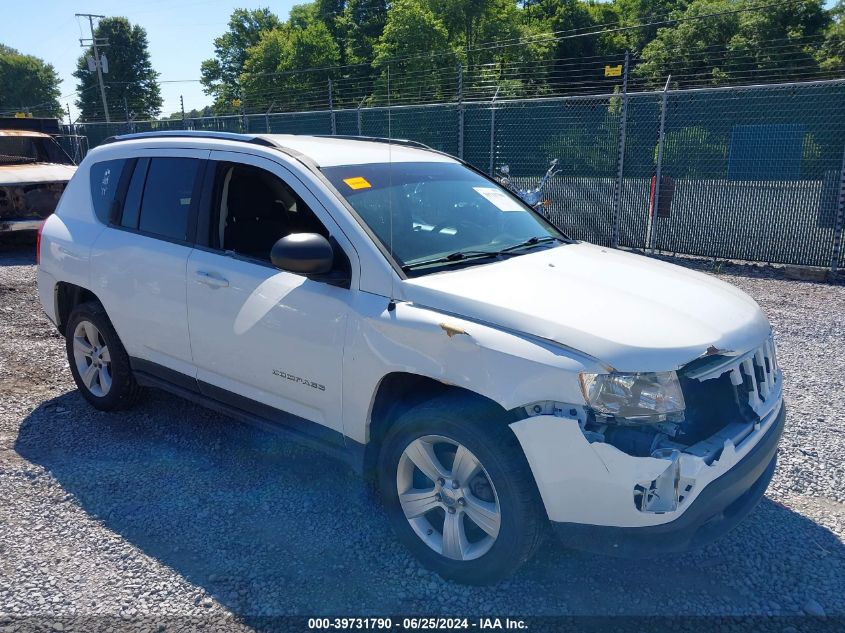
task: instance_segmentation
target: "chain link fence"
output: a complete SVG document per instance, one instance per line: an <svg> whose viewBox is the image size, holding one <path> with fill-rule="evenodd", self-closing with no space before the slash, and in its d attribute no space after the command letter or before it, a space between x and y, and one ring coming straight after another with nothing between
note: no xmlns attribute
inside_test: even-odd
<svg viewBox="0 0 845 633"><path fill-rule="evenodd" d="M549 216L571 236L598 244L729 259L838 268L845 267L842 238L845 188L845 79L799 83L594 95L369 107L124 123L90 123L68 126L68 134L84 136L92 148L110 136L130 132L186 129L257 133L361 135L412 139L457 156L489 174L507 163L515 186L533 187L555 157L561 172L548 183Z"/></svg>

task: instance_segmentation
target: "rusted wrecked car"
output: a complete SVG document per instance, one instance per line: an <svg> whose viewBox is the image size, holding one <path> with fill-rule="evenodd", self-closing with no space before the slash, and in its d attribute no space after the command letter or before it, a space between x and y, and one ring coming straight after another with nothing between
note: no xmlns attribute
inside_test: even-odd
<svg viewBox="0 0 845 633"><path fill-rule="evenodd" d="M20 129L5 129L0 121L0 232L37 230L41 222L53 212L68 181L76 169L72 159L52 136L43 132Z"/></svg>

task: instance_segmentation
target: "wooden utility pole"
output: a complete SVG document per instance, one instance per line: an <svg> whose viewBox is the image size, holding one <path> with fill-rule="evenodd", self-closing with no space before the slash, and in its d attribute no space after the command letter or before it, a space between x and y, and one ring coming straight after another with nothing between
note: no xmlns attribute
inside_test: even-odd
<svg viewBox="0 0 845 633"><path fill-rule="evenodd" d="M91 35L90 41L80 37L80 44L84 49L92 45L94 54L94 64L97 74L106 123L110 122L110 119L103 77L102 62L99 51L99 47L108 47L108 40L104 38L97 38L95 35L93 22L94 18L103 18L106 16L91 14L74 14L78 17L84 17L88 18Z"/></svg>

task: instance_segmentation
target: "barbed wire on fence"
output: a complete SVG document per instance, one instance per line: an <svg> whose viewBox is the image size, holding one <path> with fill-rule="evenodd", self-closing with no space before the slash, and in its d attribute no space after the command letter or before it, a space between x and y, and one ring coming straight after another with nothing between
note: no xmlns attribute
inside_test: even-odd
<svg viewBox="0 0 845 633"><path fill-rule="evenodd" d="M86 123L68 129L86 136L92 148L108 136L130 132L183 128L253 133L340 134L410 138L459 157L489 173L496 166L509 163L514 182L527 184L542 175L551 159L558 158L561 171L550 183L551 217L575 237L602 244L717 257L842 268L845 254L832 248L837 235L841 243L843 203L838 196L845 183L842 158L845 151L845 79L766 84L641 91L623 94L606 88L604 93L440 102L433 104L405 103L233 115L118 124ZM671 190L671 211L664 215L660 207ZM617 169L624 154L624 170ZM648 210L659 211L653 220Z"/></svg>
<svg viewBox="0 0 845 633"><path fill-rule="evenodd" d="M252 78L269 76L277 82L255 90L242 89L239 103L218 114L250 114L384 105L388 102L383 74L390 66L391 84L390 103L396 105L483 100L489 100L497 92L504 97L523 97L574 94L601 94L618 89L622 82L606 75L606 67L619 68L625 53L620 51L599 55L500 61L457 66L454 50L393 57L381 64L367 63L327 66L253 74ZM771 39L744 50L721 49L701 51L668 48L663 52L671 61L657 68L636 52L631 52L631 71L627 78L630 93L659 88L670 73L674 87L701 87L717 84L734 85L835 78L842 75L845 69L827 68L812 60L812 53L824 45L824 36L817 35ZM480 43L465 50L464 55L492 51L504 51L538 43L564 43L571 40L602 37L610 34L672 26L684 23L800 5L806 0L780 0L776 2L762 2L696 15L675 12L656 16L647 22L628 24L621 21ZM131 111L146 111L145 104L124 96L120 83L106 81L109 109L122 112L131 119ZM402 70L402 63L421 59L428 60L429 64L425 69ZM200 83L200 78L160 80L159 84ZM80 94L76 92L61 97L62 102ZM431 61L442 58L442 65ZM187 104L189 110L199 104ZM708 69L700 68L706 60Z"/></svg>

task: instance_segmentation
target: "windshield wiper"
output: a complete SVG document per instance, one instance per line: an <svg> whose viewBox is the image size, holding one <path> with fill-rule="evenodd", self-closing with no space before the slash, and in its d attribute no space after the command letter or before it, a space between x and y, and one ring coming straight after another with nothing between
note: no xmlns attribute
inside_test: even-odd
<svg viewBox="0 0 845 633"><path fill-rule="evenodd" d="M535 236L517 244L495 251L484 251L478 250L456 251L445 256L406 264L402 268L404 272L431 265L442 264L446 265L462 263L468 260L478 259L495 258L504 255L516 255L519 250L532 247L553 241L564 241L559 238L553 236L539 237Z"/></svg>
<svg viewBox="0 0 845 633"><path fill-rule="evenodd" d="M402 266L402 270L406 272L418 268L438 264L455 264L474 259L493 258L497 257L501 254L500 251L471 251L457 251L441 257L418 261Z"/></svg>
<svg viewBox="0 0 845 633"><path fill-rule="evenodd" d="M522 242L502 249L498 252L499 254L511 252L555 241L564 242L560 238L553 236L549 236L539 237L535 236Z"/></svg>

